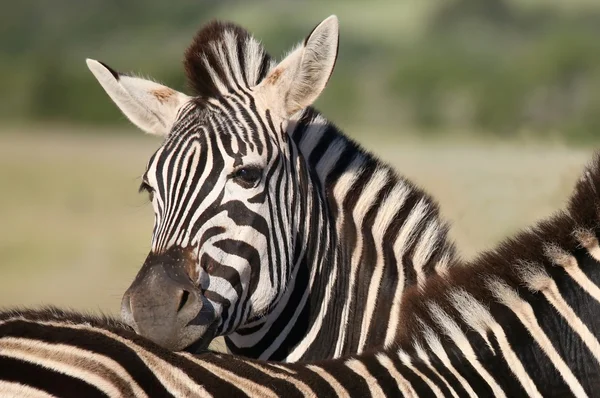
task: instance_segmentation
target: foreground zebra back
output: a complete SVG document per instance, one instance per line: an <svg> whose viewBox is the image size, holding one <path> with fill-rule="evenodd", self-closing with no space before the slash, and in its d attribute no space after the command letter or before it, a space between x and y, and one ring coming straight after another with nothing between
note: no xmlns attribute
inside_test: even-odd
<svg viewBox="0 0 600 398"><path fill-rule="evenodd" d="M474 263L452 266L443 277L432 277L419 289L407 292L401 307L401 334L394 347L353 357L311 363L278 364L213 353L198 355L169 352L144 339L117 322L58 312L12 312L0 314L0 396L150 396L323 396L496 396L500 397L531 396L592 396L600 393L600 214L600 154L579 181L566 211L507 241L496 250L482 255Z"/></svg>
<svg viewBox="0 0 600 398"><path fill-rule="evenodd" d="M360 397L389 395L393 396L410 395L419 390L418 381L413 388L400 373L406 373L413 378L418 375L402 364L399 356L382 353L343 360L333 360L310 364L277 364L214 353L193 356L187 353L174 353L162 348L134 333L123 324L108 318L98 318L54 310L41 311L8 312L0 315L0 397L94 397L98 396L121 397L152 397L179 396L183 397L234 396L270 397L289 396L353 396Z"/></svg>

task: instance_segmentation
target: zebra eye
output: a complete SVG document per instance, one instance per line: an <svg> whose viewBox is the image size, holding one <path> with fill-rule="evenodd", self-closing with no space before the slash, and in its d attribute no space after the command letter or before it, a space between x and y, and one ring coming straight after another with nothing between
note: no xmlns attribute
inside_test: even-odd
<svg viewBox="0 0 600 398"><path fill-rule="evenodd" d="M139 193L144 192L144 191L148 193L150 202L151 201L153 201L154 195L154 190L149 184L144 181L143 181L140 186L138 191Z"/></svg>
<svg viewBox="0 0 600 398"><path fill-rule="evenodd" d="M251 188L256 186L260 180L262 176L262 171L260 167L253 165L249 165L238 169L231 174L231 177L236 183L245 188Z"/></svg>

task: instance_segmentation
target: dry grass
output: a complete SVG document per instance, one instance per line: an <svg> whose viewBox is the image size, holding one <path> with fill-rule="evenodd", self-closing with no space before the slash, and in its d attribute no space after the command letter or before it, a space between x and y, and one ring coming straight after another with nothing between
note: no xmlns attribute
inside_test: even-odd
<svg viewBox="0 0 600 398"><path fill-rule="evenodd" d="M152 138L142 136L138 139L81 135L39 135L30 136L0 135L0 218L3 227L0 231L0 255L2 259L0 283L0 305L5 306L53 304L81 309L115 311L124 290L132 280L148 249L152 225L152 212L145 197L137 193L137 186L146 161L158 143Z"/></svg>
<svg viewBox="0 0 600 398"><path fill-rule="evenodd" d="M21 134L14 132L0 135L0 259L0 307L55 305L83 310L117 313L121 296L141 265L148 250L152 224L152 212L145 196L137 193L139 179L148 158L159 143L158 139L146 136L124 136L117 134ZM438 198L444 213L453 223L453 235L463 253L468 256L494 244L503 237L549 214L563 203L584 163L589 160L591 151L545 146L505 144L424 143L399 139L394 142L373 142L361 138L365 145L392 163L403 173Z"/></svg>

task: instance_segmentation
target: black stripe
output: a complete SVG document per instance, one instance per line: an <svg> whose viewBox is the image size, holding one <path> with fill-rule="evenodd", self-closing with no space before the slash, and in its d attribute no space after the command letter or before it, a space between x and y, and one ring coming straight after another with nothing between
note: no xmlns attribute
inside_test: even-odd
<svg viewBox="0 0 600 398"><path fill-rule="evenodd" d="M412 355L412 366L420 372L439 388L444 396L448 397L452 396L450 391L442 379L436 375L430 367L415 355Z"/></svg>
<svg viewBox="0 0 600 398"><path fill-rule="evenodd" d="M549 303L545 297L539 294L532 294L527 291L523 291L523 298L529 302L533 310L534 315L538 323L567 366L579 380L589 379L581 385L589 396L594 395L597 391L598 384L592 381L600 381L600 365L579 334L574 330L562 316L558 315L553 306ZM563 273L563 267L549 271L552 272ZM586 377L580 377L584 375L589 376L591 380ZM581 307L581 304L576 307Z"/></svg>
<svg viewBox="0 0 600 398"><path fill-rule="evenodd" d="M371 266L363 266L358 268L357 273L357 283L355 286L355 304L352 311L358 316L351 320L354 326L350 331L350 338L356 342L356 348L362 335L362 322L366 312L368 295L373 286L371 282L374 273L378 255L376 249L377 243L373 236L373 226L377 215L381 210L379 206L394 185L388 181L378 193L364 217L362 227L363 244L359 259L359 264L370 264ZM368 338L370 328L386 329L380 326L388 324L389 316L389 312L382 311L381 317L375 318L375 313L371 314L371 322L364 332ZM393 297L393 293L385 291L379 290L375 298L375 312L379 302L385 302L389 303L393 300L385 299ZM393 246L393 242L389 242L389 245Z"/></svg>
<svg viewBox="0 0 600 398"><path fill-rule="evenodd" d="M493 396L493 392L491 388L481 375L464 356L462 350L449 338L444 341L444 348L449 358L452 365L462 377L466 380L469 385L478 396ZM481 337L475 333L469 333L468 337L471 345L476 352L485 353L485 356L476 358L479 360L486 358L490 361L490 365L495 369L496 363L493 356L487 356L489 349Z"/></svg>
<svg viewBox="0 0 600 398"><path fill-rule="evenodd" d="M399 394L398 390L398 386L396 381L391 375L388 369L385 368L374 355L368 355L361 358L361 362L367 369L372 376L376 379L377 383L381 388L386 396L395 396Z"/></svg>
<svg viewBox="0 0 600 398"><path fill-rule="evenodd" d="M513 373L511 367L511 365L506 362L506 358L502 355L484 355L484 353L489 351L485 348L474 345L474 347L479 355L480 361L484 366L494 377L505 393L507 397L511 397L526 396L526 392L521 384ZM500 346L496 338L490 330L487 335L488 340L497 354L501 352Z"/></svg>
<svg viewBox="0 0 600 398"><path fill-rule="evenodd" d="M500 325L508 325L503 328L508 341L513 348L517 357L536 385L542 396L559 396L563 397L572 396L570 389L544 352L541 349L511 309L499 304L492 306L492 313ZM498 306L497 312L493 309Z"/></svg>
<svg viewBox="0 0 600 398"><path fill-rule="evenodd" d="M344 386L347 391L357 397L366 397L371 396L369 387L365 379L354 372L341 360L335 361L328 361L319 364L323 368Z"/></svg>
<svg viewBox="0 0 600 398"><path fill-rule="evenodd" d="M125 368L144 391L160 394L167 394L166 390L156 377L133 351L129 346L106 336L102 333L90 330L73 329L67 327L43 325L34 322L21 320L16 320L0 325L0 336L7 337L20 337L38 340L53 344L64 344L91 351L114 359Z"/></svg>
<svg viewBox="0 0 600 398"><path fill-rule="evenodd" d="M333 397L337 396L333 387L317 373L307 368L305 364L299 365L289 364L291 365L284 365L296 373L292 375L288 374L287 375L303 382L313 389L319 397ZM273 371L277 371L283 374L287 374L285 372L274 368Z"/></svg>
<svg viewBox="0 0 600 398"><path fill-rule="evenodd" d="M84 381L38 365L4 356L0 355L0 380L18 383L44 391L52 395L67 398L74 397L72 398L89 397L91 398L100 397L106 398L108 396L92 385Z"/></svg>
<svg viewBox="0 0 600 398"><path fill-rule="evenodd" d="M395 368L410 384L413 389L416 393L418 397L434 397L435 394L431 388L419 375L402 363L402 362L397 355L391 354L389 357L393 364Z"/></svg>
<svg viewBox="0 0 600 398"><path fill-rule="evenodd" d="M227 370L244 378L271 389L279 396L288 398L303 397L299 390L290 382L273 377L254 367L247 364L244 360L228 355L222 355L220 356L212 356L209 361L217 366ZM260 366L264 365L259 361L255 361L254 364ZM225 396L225 394L219 393L218 396Z"/></svg>

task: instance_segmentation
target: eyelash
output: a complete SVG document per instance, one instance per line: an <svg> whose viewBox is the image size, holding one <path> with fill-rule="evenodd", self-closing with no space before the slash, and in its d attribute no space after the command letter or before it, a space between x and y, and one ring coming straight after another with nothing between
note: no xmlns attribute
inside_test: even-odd
<svg viewBox="0 0 600 398"><path fill-rule="evenodd" d="M262 170L259 166L255 165L248 165L239 168L232 173L228 176L232 179L239 185L246 188L251 188L256 186L262 177Z"/></svg>
<svg viewBox="0 0 600 398"><path fill-rule="evenodd" d="M154 197L154 190L149 184L144 181L143 181L140 186L138 191L139 193L146 192L149 196L149 200L152 201Z"/></svg>
<svg viewBox="0 0 600 398"><path fill-rule="evenodd" d="M228 176L232 179L238 184L246 188L250 188L255 187L262 177L262 170L259 166L253 165L247 165L249 166L240 167ZM146 192L148 193L150 201L153 201L154 195L154 190L147 182L143 181L140 186L138 190L139 193Z"/></svg>

